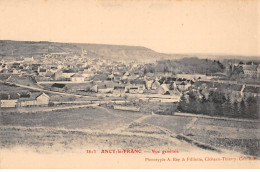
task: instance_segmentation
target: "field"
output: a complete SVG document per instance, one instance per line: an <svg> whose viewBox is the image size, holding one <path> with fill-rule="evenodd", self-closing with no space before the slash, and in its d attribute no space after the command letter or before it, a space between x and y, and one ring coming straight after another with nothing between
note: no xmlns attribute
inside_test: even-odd
<svg viewBox="0 0 260 172"><path fill-rule="evenodd" d="M75 151L93 147L97 148L139 148L146 149L153 148L170 149L175 148L182 152L189 152L194 150L205 151L211 151L209 150L200 148L181 139L178 139L178 135L183 135L195 140L217 148L224 149L250 155L259 156L259 142L260 138L259 123L255 122L251 123L246 122L230 121L192 117L143 114L138 112L119 111L102 107L88 108L83 108L64 110L60 110L49 112L26 113L6 112L1 111L0 118L0 143L2 148L13 148L21 146L29 147L37 151L43 152L62 151Z"/></svg>
<svg viewBox="0 0 260 172"><path fill-rule="evenodd" d="M124 116L117 116L116 114L108 113L105 109L83 108L78 108L80 109L62 110L50 112L40 112L28 114L29 113L18 113L20 114L14 112L10 113L1 113L1 125L8 126L14 126L37 127L52 127L70 129L84 129L103 130L105 131L114 129L121 125L125 125L131 122L130 119L136 119L142 115L138 114L128 114L126 119Z"/></svg>
<svg viewBox="0 0 260 172"><path fill-rule="evenodd" d="M90 148L100 149L105 148L119 148L126 149L135 148L150 149L155 147L159 147L162 149L169 149L178 146L179 150L186 151L193 148L186 143L169 137L159 128L139 123L138 119L145 117L145 115L138 113L115 111L102 108L79 108L79 109L54 111L47 113L42 112L36 113L17 113L11 112L7 113L1 112L0 121L0 143L2 148L28 147L38 152L51 152L56 151L60 152L75 151Z"/></svg>
<svg viewBox="0 0 260 172"><path fill-rule="evenodd" d="M8 93L17 92L28 91L28 89L22 88L17 86L4 84L5 83L0 83L0 92L3 93Z"/></svg>
<svg viewBox="0 0 260 172"><path fill-rule="evenodd" d="M243 122L227 120L222 120L201 118L191 117L169 116L154 116L143 121L143 122L150 123L154 125L162 126L173 132L177 134L181 134L185 135L194 140L208 144L215 147L232 150L243 153L249 155L260 156L260 129L259 122Z"/></svg>

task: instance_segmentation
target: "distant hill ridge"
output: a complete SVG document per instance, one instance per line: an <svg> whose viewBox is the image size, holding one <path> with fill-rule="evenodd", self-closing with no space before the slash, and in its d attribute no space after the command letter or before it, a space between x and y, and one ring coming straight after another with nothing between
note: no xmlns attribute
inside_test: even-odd
<svg viewBox="0 0 260 172"><path fill-rule="evenodd" d="M102 44L78 43L65 43L42 41L20 41L4 40L0 40L0 56L35 56L39 55L40 56L44 54L53 53L64 53L81 54L82 48L90 56L107 58L111 59L122 60L127 60L150 61L170 59L179 59L185 57L193 57L195 56L199 58L221 59L228 58L238 59L239 58L246 58L242 56L217 55L197 54L172 54L160 53L148 48L141 46L116 45ZM260 57L253 57L250 59L260 59Z"/></svg>
<svg viewBox="0 0 260 172"><path fill-rule="evenodd" d="M72 53L81 54L82 48L88 54L93 56L107 58L115 59L130 60L141 60L139 59L148 60L163 59L168 58L172 58L172 55L165 54L157 52L145 47L139 46L114 45L98 44L94 44L72 43L63 43L53 42L41 41L37 42L31 41L22 41L0 40L0 56L34 56L46 54L51 53Z"/></svg>

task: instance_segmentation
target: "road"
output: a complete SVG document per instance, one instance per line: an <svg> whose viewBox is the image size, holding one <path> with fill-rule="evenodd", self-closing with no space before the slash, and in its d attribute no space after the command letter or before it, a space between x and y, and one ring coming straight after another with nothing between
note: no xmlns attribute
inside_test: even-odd
<svg viewBox="0 0 260 172"><path fill-rule="evenodd" d="M66 81L40 81L36 83L41 84L52 84L56 83L63 84L76 84L74 83L78 84L85 83L85 84L94 82L92 81L88 81L80 82Z"/></svg>
<svg viewBox="0 0 260 172"><path fill-rule="evenodd" d="M31 86L27 86L15 83L12 83L4 81L0 81L2 83L12 84L16 86L29 89L43 92L47 93L56 94L69 96L82 97L88 98L90 100L100 100L99 98L90 96L82 95L73 94L69 93L58 92L47 90L40 88L33 87Z"/></svg>
<svg viewBox="0 0 260 172"><path fill-rule="evenodd" d="M215 83L213 82L217 83L215 82L220 83L224 83L229 84L240 85L244 86L242 85L255 87L260 87L260 85L258 84L254 84L240 83L236 83L238 82L234 83L234 81L222 80L208 80L210 81L206 80L208 82L210 82Z"/></svg>

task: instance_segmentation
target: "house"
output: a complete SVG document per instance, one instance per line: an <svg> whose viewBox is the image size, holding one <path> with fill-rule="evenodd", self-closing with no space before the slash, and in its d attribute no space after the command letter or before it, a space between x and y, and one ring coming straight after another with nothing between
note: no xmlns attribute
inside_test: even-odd
<svg viewBox="0 0 260 172"><path fill-rule="evenodd" d="M54 80L58 80L62 78L63 71L62 73L62 71L58 71L54 73Z"/></svg>
<svg viewBox="0 0 260 172"><path fill-rule="evenodd" d="M137 86L139 85L135 86L137 85L128 85L126 86L125 87L127 93L135 94L140 93L141 95L144 91L144 86L142 85Z"/></svg>
<svg viewBox="0 0 260 172"><path fill-rule="evenodd" d="M154 73L146 73L145 78L151 80L155 80L156 77Z"/></svg>
<svg viewBox="0 0 260 172"><path fill-rule="evenodd" d="M115 110L131 111L139 112L140 111L140 107L130 106L132 107L128 106L123 106L115 105L113 106Z"/></svg>
<svg viewBox="0 0 260 172"><path fill-rule="evenodd" d="M49 78L54 74L50 71L47 71L45 75L45 77Z"/></svg>
<svg viewBox="0 0 260 172"><path fill-rule="evenodd" d="M91 91L97 93L98 91L98 85L95 85L91 87L90 90Z"/></svg>
<svg viewBox="0 0 260 172"><path fill-rule="evenodd" d="M72 70L70 69L68 70L63 70L62 77L65 78L72 78L70 77L76 73Z"/></svg>
<svg viewBox="0 0 260 172"><path fill-rule="evenodd" d="M101 82L97 83L97 88L99 93L107 93L112 92L113 88L107 88L106 84L104 82Z"/></svg>
<svg viewBox="0 0 260 172"><path fill-rule="evenodd" d="M29 58L31 57L25 57L23 61L26 62L33 62L34 60L34 58L33 57Z"/></svg>
<svg viewBox="0 0 260 172"><path fill-rule="evenodd" d="M170 91L171 90L173 90L177 89L177 85L176 82L172 82L169 86Z"/></svg>
<svg viewBox="0 0 260 172"><path fill-rule="evenodd" d="M18 93L8 93L10 94L2 93L4 94L0 94L0 107L3 108L16 107L17 105L18 100L20 96L19 95Z"/></svg>
<svg viewBox="0 0 260 172"><path fill-rule="evenodd" d="M201 80L199 79L203 80L206 80L207 78L207 76L203 74L177 74L177 78L183 78L191 80Z"/></svg>
<svg viewBox="0 0 260 172"><path fill-rule="evenodd" d="M13 69L12 73L15 74L19 74L21 72L19 71L21 70Z"/></svg>
<svg viewBox="0 0 260 172"><path fill-rule="evenodd" d="M243 89L243 93L248 94L255 96L260 96L260 88L259 87L247 86Z"/></svg>
<svg viewBox="0 0 260 172"><path fill-rule="evenodd" d="M65 84L55 83L51 86L51 91L65 92L66 88L67 89Z"/></svg>
<svg viewBox="0 0 260 172"><path fill-rule="evenodd" d="M109 75L108 74L108 79L112 81L113 79L114 81L114 77L115 78L113 73Z"/></svg>
<svg viewBox="0 0 260 172"><path fill-rule="evenodd" d="M93 71L85 70L82 72L82 76L86 78L89 78L94 76L94 72Z"/></svg>
<svg viewBox="0 0 260 172"><path fill-rule="evenodd" d="M50 98L47 94L43 93L39 93L41 94L36 95L36 104L39 105L48 105L50 100Z"/></svg>
<svg viewBox="0 0 260 172"><path fill-rule="evenodd" d="M56 66L52 66L50 69L51 72L54 73L58 71L58 68Z"/></svg>
<svg viewBox="0 0 260 172"><path fill-rule="evenodd" d="M114 81L121 81L122 79L122 75L114 74L113 73L114 77Z"/></svg>
<svg viewBox="0 0 260 172"><path fill-rule="evenodd" d="M47 69L41 68L39 68L38 71L39 75L40 75L44 76L47 72Z"/></svg>
<svg viewBox="0 0 260 172"><path fill-rule="evenodd" d="M249 77L252 78L257 78L257 70L258 66L252 63L246 63L248 64L244 64L243 67L244 75Z"/></svg>
<svg viewBox="0 0 260 172"><path fill-rule="evenodd" d="M128 78L129 77L125 75L121 77L121 80L127 80Z"/></svg>
<svg viewBox="0 0 260 172"><path fill-rule="evenodd" d="M160 86L160 85L159 81L154 81L151 86L151 89L154 90L158 89Z"/></svg>
<svg viewBox="0 0 260 172"><path fill-rule="evenodd" d="M125 86L115 86L113 92L113 94L117 96L121 96L125 94Z"/></svg>
<svg viewBox="0 0 260 172"><path fill-rule="evenodd" d="M146 87L145 86L145 81L141 80L130 80L127 85L126 87L126 91L130 93L143 93L143 91L144 91Z"/></svg>
<svg viewBox="0 0 260 172"><path fill-rule="evenodd" d="M141 79L138 79L134 80L129 80L128 85L135 86L137 86L141 88L141 89L145 89L145 81Z"/></svg>
<svg viewBox="0 0 260 172"><path fill-rule="evenodd" d="M103 81L108 79L108 75L106 74L98 74L93 77L93 81Z"/></svg>
<svg viewBox="0 0 260 172"><path fill-rule="evenodd" d="M89 87L88 90L90 89L89 84L81 83L68 83L70 84L66 84L66 91L69 92L85 91L87 90L87 87Z"/></svg>
<svg viewBox="0 0 260 172"><path fill-rule="evenodd" d="M32 66L31 71L36 72L34 73L38 73L39 67L37 66Z"/></svg>
<svg viewBox="0 0 260 172"><path fill-rule="evenodd" d="M74 82L84 82L85 78L85 77L80 74L75 74L71 76L71 81Z"/></svg>
<svg viewBox="0 0 260 172"><path fill-rule="evenodd" d="M89 82L89 83L80 84L76 84L80 86L76 87L78 89L75 91L84 91L88 92L92 90L90 89L94 86L93 83Z"/></svg>
<svg viewBox="0 0 260 172"><path fill-rule="evenodd" d="M163 84L159 86L156 90L157 93L160 94L165 95L169 95L170 94L169 90L170 91L167 84Z"/></svg>
<svg viewBox="0 0 260 172"><path fill-rule="evenodd" d="M50 100L50 98L47 94L39 92L30 92L29 95L24 96L26 95L21 96L21 98L19 100L18 106L20 107L33 106L37 106L48 105Z"/></svg>
<svg viewBox="0 0 260 172"><path fill-rule="evenodd" d="M258 65L257 70L257 78L260 79L260 65Z"/></svg>
<svg viewBox="0 0 260 172"><path fill-rule="evenodd" d="M97 85L97 92L102 93L112 93L115 85L117 83L115 83L111 81L105 81L103 82L99 82L95 85ZM95 89L94 91L96 91Z"/></svg>
<svg viewBox="0 0 260 172"><path fill-rule="evenodd" d="M188 89L191 85L192 84L183 82L179 84L178 83L177 88L182 91L183 91Z"/></svg>
<svg viewBox="0 0 260 172"><path fill-rule="evenodd" d="M130 76L130 74L127 70L124 74L124 76Z"/></svg>
<svg viewBox="0 0 260 172"><path fill-rule="evenodd" d="M131 94L135 94L139 93L139 87L137 86L133 86L129 88L128 87L128 92Z"/></svg>
<svg viewBox="0 0 260 172"><path fill-rule="evenodd" d="M146 89L150 90L151 88L152 90L152 85L154 82L154 80L147 80L146 78L145 83Z"/></svg>

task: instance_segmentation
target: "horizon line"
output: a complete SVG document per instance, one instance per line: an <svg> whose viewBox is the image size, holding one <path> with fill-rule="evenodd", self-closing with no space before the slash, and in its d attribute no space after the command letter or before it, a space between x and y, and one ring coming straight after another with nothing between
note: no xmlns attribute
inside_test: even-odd
<svg viewBox="0 0 260 172"><path fill-rule="evenodd" d="M153 49L146 46L140 45L134 45L122 44L104 43L99 43L81 42L65 42L59 41L41 40L18 40L4 39L0 39L0 41L5 41L22 42L44 42L55 43L72 44L83 44L98 45L102 45L119 46L137 47L140 47L148 49L154 51L158 53L169 55L199 55L203 56L207 55L212 56L232 56L249 57L253 57L251 58L259 57L259 61L260 59L260 54L258 55L254 54L256 55L235 54L233 53L216 53L212 52L210 53L196 52L178 53L173 53L163 52L156 50Z"/></svg>

